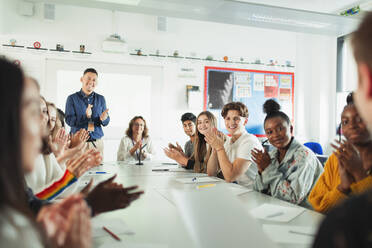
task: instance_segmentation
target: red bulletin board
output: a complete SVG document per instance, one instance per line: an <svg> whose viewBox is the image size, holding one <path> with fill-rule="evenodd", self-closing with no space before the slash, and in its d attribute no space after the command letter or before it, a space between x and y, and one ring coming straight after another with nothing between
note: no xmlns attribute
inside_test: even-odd
<svg viewBox="0 0 372 248"><path fill-rule="evenodd" d="M239 101L244 103L248 107L249 113L248 122L246 126L247 131L259 137L265 137L263 126L265 115L262 110L263 103L268 99L275 99L281 106L281 110L292 118L292 124L294 121L294 72L286 72L255 70L233 68L211 67L205 66L204 110L208 110L215 114L218 120L218 127L221 131L226 132L223 120L220 113L224 104L233 101Z"/></svg>

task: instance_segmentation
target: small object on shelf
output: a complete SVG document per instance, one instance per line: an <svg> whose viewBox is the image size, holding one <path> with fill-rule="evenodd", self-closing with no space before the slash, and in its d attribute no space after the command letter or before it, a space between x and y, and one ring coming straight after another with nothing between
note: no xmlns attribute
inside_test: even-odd
<svg viewBox="0 0 372 248"><path fill-rule="evenodd" d="M64 46L60 44L56 44L56 51L64 51Z"/></svg>
<svg viewBox="0 0 372 248"><path fill-rule="evenodd" d="M255 62L253 63L257 64L261 64L261 60L259 59L255 59Z"/></svg>
<svg viewBox="0 0 372 248"><path fill-rule="evenodd" d="M213 56L209 55L206 57L206 60L213 60Z"/></svg>
<svg viewBox="0 0 372 248"><path fill-rule="evenodd" d="M85 45L81 44L79 48L80 52L83 53L85 52Z"/></svg>
<svg viewBox="0 0 372 248"><path fill-rule="evenodd" d="M244 60L244 58L242 57L240 57L240 62L243 62Z"/></svg>
<svg viewBox="0 0 372 248"><path fill-rule="evenodd" d="M141 56L143 55L141 49L136 49L138 50L134 50L136 51L136 55Z"/></svg>
<svg viewBox="0 0 372 248"><path fill-rule="evenodd" d="M175 50L173 54L174 57L178 57L179 55L179 54L178 50Z"/></svg>
<svg viewBox="0 0 372 248"><path fill-rule="evenodd" d="M224 56L223 58L224 62L228 62L228 56Z"/></svg>
<svg viewBox="0 0 372 248"><path fill-rule="evenodd" d="M16 46L16 42L18 42L14 39L10 39L10 45L12 46Z"/></svg>
<svg viewBox="0 0 372 248"><path fill-rule="evenodd" d="M41 43L37 41L33 43L33 47L36 49L40 49L41 47Z"/></svg>

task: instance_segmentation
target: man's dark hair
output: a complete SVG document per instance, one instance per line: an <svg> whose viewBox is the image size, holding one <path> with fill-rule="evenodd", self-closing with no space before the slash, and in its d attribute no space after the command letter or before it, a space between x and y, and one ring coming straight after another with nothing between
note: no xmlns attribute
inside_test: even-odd
<svg viewBox="0 0 372 248"><path fill-rule="evenodd" d="M83 75L85 75L85 74L90 72L91 73L95 73L98 77L98 75L97 71L93 68L88 68L84 71Z"/></svg>
<svg viewBox="0 0 372 248"><path fill-rule="evenodd" d="M196 116L194 114L190 113L186 113L182 115L181 119L182 123L189 120L190 121L194 122L195 124L196 122Z"/></svg>

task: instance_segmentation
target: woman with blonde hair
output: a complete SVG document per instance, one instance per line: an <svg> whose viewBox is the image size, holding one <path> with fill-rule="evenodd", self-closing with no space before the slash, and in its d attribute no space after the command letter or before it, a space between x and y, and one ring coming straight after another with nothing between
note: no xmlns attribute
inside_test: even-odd
<svg viewBox="0 0 372 248"><path fill-rule="evenodd" d="M193 155L189 158L187 158L181 154L178 150L174 148L168 149L169 148L164 149L167 156L172 159L176 161L183 167L187 169L192 169L198 173L207 173L207 164L210 156L212 152L212 148L206 143L204 135L217 127L217 120L215 116L211 112L207 111L203 111L198 115L196 123L196 131L194 145L194 151ZM219 136L224 139L224 133L218 132Z"/></svg>

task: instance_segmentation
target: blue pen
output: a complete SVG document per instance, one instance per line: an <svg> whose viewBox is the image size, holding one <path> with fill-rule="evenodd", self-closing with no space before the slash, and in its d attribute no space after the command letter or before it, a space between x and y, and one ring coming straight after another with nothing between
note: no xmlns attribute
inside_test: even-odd
<svg viewBox="0 0 372 248"><path fill-rule="evenodd" d="M90 172L90 174L107 174L107 172Z"/></svg>

